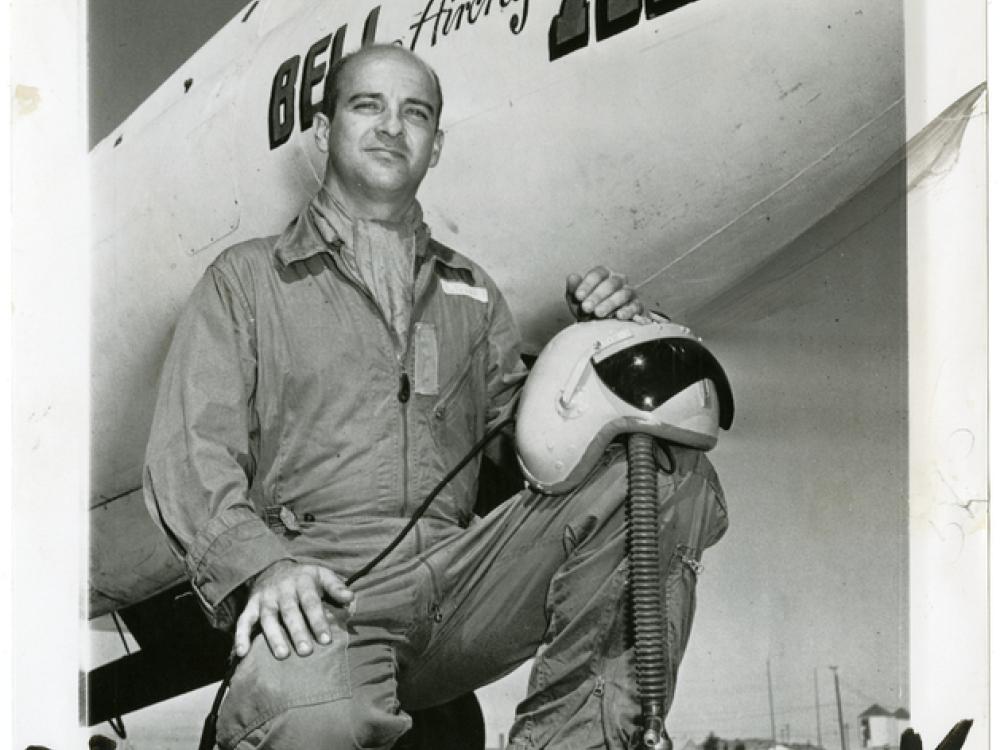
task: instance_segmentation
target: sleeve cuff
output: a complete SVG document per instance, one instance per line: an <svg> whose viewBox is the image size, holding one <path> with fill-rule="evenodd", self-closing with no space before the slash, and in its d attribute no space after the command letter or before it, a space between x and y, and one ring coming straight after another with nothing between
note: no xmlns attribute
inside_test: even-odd
<svg viewBox="0 0 1000 750"><path fill-rule="evenodd" d="M234 593L250 578L275 562L284 559L294 559L282 542L248 507L234 507L226 510L212 519L196 537L185 560L185 565L194 590L214 627L226 629L237 617Z"/></svg>

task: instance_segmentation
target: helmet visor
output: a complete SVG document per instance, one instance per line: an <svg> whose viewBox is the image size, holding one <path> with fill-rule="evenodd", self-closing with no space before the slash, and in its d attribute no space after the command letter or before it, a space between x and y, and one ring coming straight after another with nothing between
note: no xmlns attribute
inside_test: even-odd
<svg viewBox="0 0 1000 750"><path fill-rule="evenodd" d="M724 429L730 429L734 413L734 402L730 385L722 367L712 354L697 341L684 338L662 338L641 343L618 352L594 364L594 369L601 380L616 396L637 409L651 412L678 393L693 384L707 378L714 383L720 403L719 424Z"/></svg>

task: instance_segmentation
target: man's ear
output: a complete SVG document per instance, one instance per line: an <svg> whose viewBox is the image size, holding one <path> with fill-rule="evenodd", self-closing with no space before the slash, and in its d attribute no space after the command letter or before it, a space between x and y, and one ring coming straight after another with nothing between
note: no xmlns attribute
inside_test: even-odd
<svg viewBox="0 0 1000 750"><path fill-rule="evenodd" d="M444 132L441 130L437 130L434 139L429 167L435 167L439 160L444 140Z"/></svg>
<svg viewBox="0 0 1000 750"><path fill-rule="evenodd" d="M324 113L316 113L313 118L313 123L314 137L317 148L322 153L327 153L329 148L330 120Z"/></svg>

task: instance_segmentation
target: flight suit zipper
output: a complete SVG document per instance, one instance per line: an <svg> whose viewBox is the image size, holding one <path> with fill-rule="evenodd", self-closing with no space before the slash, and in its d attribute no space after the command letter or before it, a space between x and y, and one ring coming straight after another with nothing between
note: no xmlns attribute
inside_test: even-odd
<svg viewBox="0 0 1000 750"><path fill-rule="evenodd" d="M401 342L391 324L387 319L369 289L343 263L335 252L329 252L335 268L349 284L355 287L368 302L377 318L382 324L387 335L391 346L396 355L398 376L398 385L396 395L400 405L401 434L402 438L401 494L402 500L401 513L404 517L408 500L408 430L406 410L411 394L410 379L406 367L409 349L409 340L412 334L413 319L411 311L410 331L405 342Z"/></svg>
<svg viewBox="0 0 1000 750"><path fill-rule="evenodd" d="M427 569L429 578L431 594L426 613L428 618L436 623L442 622L443 618L443 612L441 606L442 593L439 584L438 579L433 567L427 559L422 557L419 562Z"/></svg>
<svg viewBox="0 0 1000 750"><path fill-rule="evenodd" d="M401 461L401 515L405 517L409 491L409 465L408 456L409 450L407 405L411 395L411 386L409 376L406 369L408 354L408 341L398 361L400 373L399 380L399 389L397 393L397 398L400 403L401 431L402 440Z"/></svg>
<svg viewBox="0 0 1000 750"><path fill-rule="evenodd" d="M408 404L412 395L412 383L407 366L410 356L410 350L414 329L429 296L435 259L430 255L420 264L414 284L414 299L405 341L400 341L390 322L386 318L374 297L364 284L354 276L335 253L331 252L334 267L352 285L359 290L372 307L376 316L382 323L397 357L398 383L396 395L400 405L401 433L402 438L401 495L400 517L406 517L409 498L409 453Z"/></svg>

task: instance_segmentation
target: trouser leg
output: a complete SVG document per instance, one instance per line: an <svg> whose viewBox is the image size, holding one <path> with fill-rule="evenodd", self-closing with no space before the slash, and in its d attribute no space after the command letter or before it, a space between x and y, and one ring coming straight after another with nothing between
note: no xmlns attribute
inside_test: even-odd
<svg viewBox="0 0 1000 750"><path fill-rule="evenodd" d="M478 525L429 554L428 563L434 573L439 621L435 623L426 649L401 676L400 695L405 705L416 707L448 699L500 677L531 656L537 655L526 698L519 707L510 740L511 747L586 748L626 747L639 715L626 618L627 572L625 538L626 461L621 451L611 450L584 486L564 498L549 498L525 491L503 505ZM702 550L720 538L727 525L721 490L708 460L699 452L676 449L677 470L659 477L661 558L666 592L668 701L672 698L677 667L687 641L694 601L694 579Z"/></svg>
<svg viewBox="0 0 1000 750"><path fill-rule="evenodd" d="M333 642L328 645L315 644L312 655L301 657L294 653L285 660L275 660L262 636L255 637L249 654L239 664L219 718L217 739L223 750L261 748L276 750L388 748L412 725L409 716L402 711L396 693L396 679L400 660L407 658L410 629L415 625L428 580L426 568L416 560L373 575L356 587L357 611L349 619L344 609L331 607Z"/></svg>

